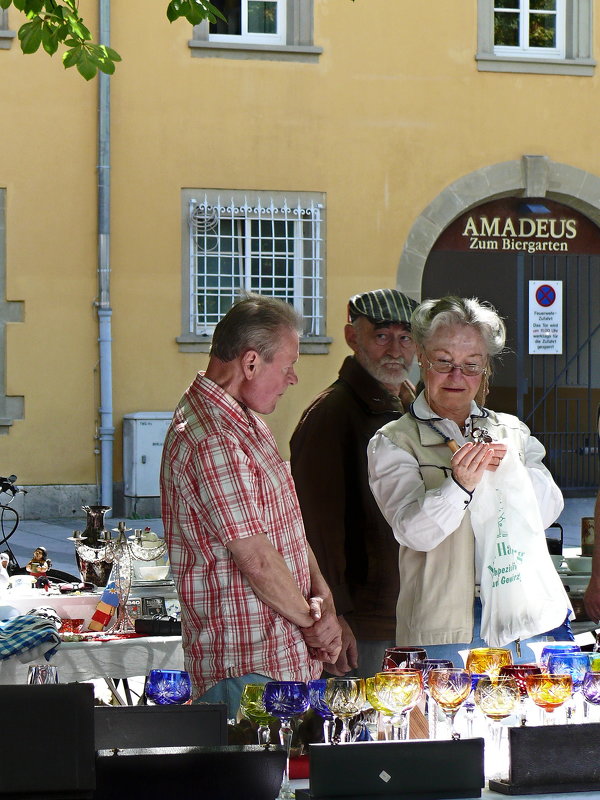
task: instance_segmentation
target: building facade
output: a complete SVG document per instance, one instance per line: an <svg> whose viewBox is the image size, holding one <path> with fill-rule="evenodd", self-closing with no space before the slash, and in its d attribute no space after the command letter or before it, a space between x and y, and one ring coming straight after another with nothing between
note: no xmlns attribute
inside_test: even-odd
<svg viewBox="0 0 600 800"><path fill-rule="evenodd" d="M43 52L23 57L14 34L23 20L13 7L0 15L0 92L3 136L0 167L0 475L14 473L30 492L18 500L27 516L79 516L81 503L107 500L121 514L123 487L123 419L130 414L171 411L197 370L205 367L212 329L240 287L279 295L293 302L306 316L297 387L289 390L269 420L283 452L303 408L334 378L347 350L342 333L349 295L373 288L395 285L416 299L453 292L492 300L506 317L513 351L500 371L489 405L520 412L546 441L552 466L566 491L591 493L597 486L595 425L600 377L597 363L600 173L597 54L599 34L591 0L484 0L465 2L393 0L221 0L228 25L167 23L166 0L87 0L80 6L87 24L96 32L100 14L109 12L111 44L124 57L110 81L109 161L99 170L98 78L88 83ZM559 292L560 351L530 353L533 281ZM106 219L99 224L99 176L110 175L110 204ZM110 334L99 328L99 307L106 309Z"/></svg>

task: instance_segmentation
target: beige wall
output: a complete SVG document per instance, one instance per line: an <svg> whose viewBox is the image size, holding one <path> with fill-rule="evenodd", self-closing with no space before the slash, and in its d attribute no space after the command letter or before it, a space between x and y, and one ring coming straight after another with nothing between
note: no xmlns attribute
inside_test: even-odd
<svg viewBox="0 0 600 800"><path fill-rule="evenodd" d="M180 191L183 187L312 191L327 193L327 282L328 334L334 338L330 355L303 356L299 365L300 385L289 390L270 420L283 452L298 417L313 395L333 379L347 350L342 335L347 297L360 290L394 285L401 252L416 217L451 183L484 167L534 153L600 175L597 130L600 114L596 100L598 78L478 73L474 57L477 46L476 4L431 0L425 4L408 0L315 0L315 43L325 49L317 64L191 57L187 43L192 31L184 20L169 25L165 16L166 0L112 0L112 44L125 57L112 80L112 279L115 447L115 480L121 479L121 421L124 413L172 409L196 370L206 365L206 355L180 354L175 339L180 333L181 272ZM91 483L95 482L94 429L96 394L97 328L93 305L96 289L96 80L89 83L44 54L23 58L16 45L0 54L3 145L0 154L0 186L7 187L8 299L25 301L25 322L8 326L8 392L25 396L25 414L0 441L3 469L16 472L23 483Z"/></svg>

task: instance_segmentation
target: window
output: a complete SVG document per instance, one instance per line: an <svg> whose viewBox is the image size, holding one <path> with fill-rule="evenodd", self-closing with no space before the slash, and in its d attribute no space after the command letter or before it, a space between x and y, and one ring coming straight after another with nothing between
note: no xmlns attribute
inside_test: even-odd
<svg viewBox="0 0 600 800"><path fill-rule="evenodd" d="M286 38L286 0L214 0L213 4L220 10L227 19L226 23L218 18L217 23L209 25L209 39L215 42L219 41L223 42L239 40L264 44L285 44Z"/></svg>
<svg viewBox="0 0 600 800"><path fill-rule="evenodd" d="M565 53L565 0L495 0L494 13L494 54L499 55L526 55L542 58L552 57L563 58Z"/></svg>
<svg viewBox="0 0 600 800"><path fill-rule="evenodd" d="M0 434L7 434L14 420L23 419L24 405L24 398L20 396L11 396L6 394L6 328L8 324L23 321L23 302L6 300L6 273L7 269L6 258L6 188L0 188Z"/></svg>
<svg viewBox="0 0 600 800"><path fill-rule="evenodd" d="M595 62L592 56L592 12L593 0L478 0L478 46L477 60L479 70L488 71L540 73L549 74L593 75Z"/></svg>
<svg viewBox="0 0 600 800"><path fill-rule="evenodd" d="M14 31L9 30L8 25L8 11L4 9L0 9L0 49L9 49L16 34Z"/></svg>
<svg viewBox="0 0 600 800"><path fill-rule="evenodd" d="M305 325L301 348L303 352L325 352L329 340L325 338L324 291L324 251L325 195L312 193L277 193L218 190L183 190L184 237L184 284L187 288L182 316L183 330L178 340L182 350L206 350L215 325L244 290L278 297L291 303L304 317Z"/></svg>
<svg viewBox="0 0 600 800"><path fill-rule="evenodd" d="M193 55L197 57L246 58L278 60L316 61L323 49L313 45L313 0L211 0L226 16L226 21L218 20L214 25L206 21L193 28L193 37L189 44Z"/></svg>

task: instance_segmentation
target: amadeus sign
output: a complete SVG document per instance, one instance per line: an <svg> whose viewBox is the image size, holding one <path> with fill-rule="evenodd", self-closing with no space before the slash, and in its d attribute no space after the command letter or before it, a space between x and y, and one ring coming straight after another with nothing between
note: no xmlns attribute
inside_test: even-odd
<svg viewBox="0 0 600 800"><path fill-rule="evenodd" d="M442 233L433 250L483 251L500 253L555 254L570 254L577 253L600 254L600 229L586 217L574 209L546 199L525 200L521 198L503 198L477 207L460 216Z"/></svg>
<svg viewBox="0 0 600 800"><path fill-rule="evenodd" d="M577 220L572 218L567 219L522 217L516 218L496 216L490 219L486 216L468 216L461 236L468 238L468 250L513 250L531 253L540 252L569 252L568 242L577 236Z"/></svg>

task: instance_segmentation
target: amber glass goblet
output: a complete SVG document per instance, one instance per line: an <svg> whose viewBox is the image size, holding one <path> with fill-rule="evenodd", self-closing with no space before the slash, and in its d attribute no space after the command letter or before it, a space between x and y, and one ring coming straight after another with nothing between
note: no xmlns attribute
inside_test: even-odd
<svg viewBox="0 0 600 800"><path fill-rule="evenodd" d="M375 674L373 691L382 706L388 708L392 713L392 726L396 733L393 738L405 741L408 737L408 729L409 713L417 704L423 692L423 677L421 671L414 669L396 669Z"/></svg>
<svg viewBox="0 0 600 800"><path fill-rule="evenodd" d="M505 777L505 770L502 757L502 730L501 721L512 714L517 709L520 702L520 692L516 679L506 676L498 676L493 678L488 675L484 675L478 681L475 691L475 704L490 721L488 728L491 746L487 754L486 777L491 778L498 778Z"/></svg>
<svg viewBox="0 0 600 800"><path fill-rule="evenodd" d="M540 673L526 676L527 690L529 696L538 707L544 709L544 724L553 724L554 719L552 715L555 710L568 700L572 693L572 677L568 674L554 674Z"/></svg>
<svg viewBox="0 0 600 800"><path fill-rule="evenodd" d="M502 666L513 664L512 654L510 650L502 648L493 648L475 648L469 651L466 663L466 668L469 672L479 674L487 674L493 678L498 676Z"/></svg>
<svg viewBox="0 0 600 800"><path fill-rule="evenodd" d="M461 737L455 729L455 717L458 710L467 698L471 690L471 675L466 669L456 668L438 668L430 671L428 678L429 687L431 695L441 708L449 722L452 739L457 739Z"/></svg>

